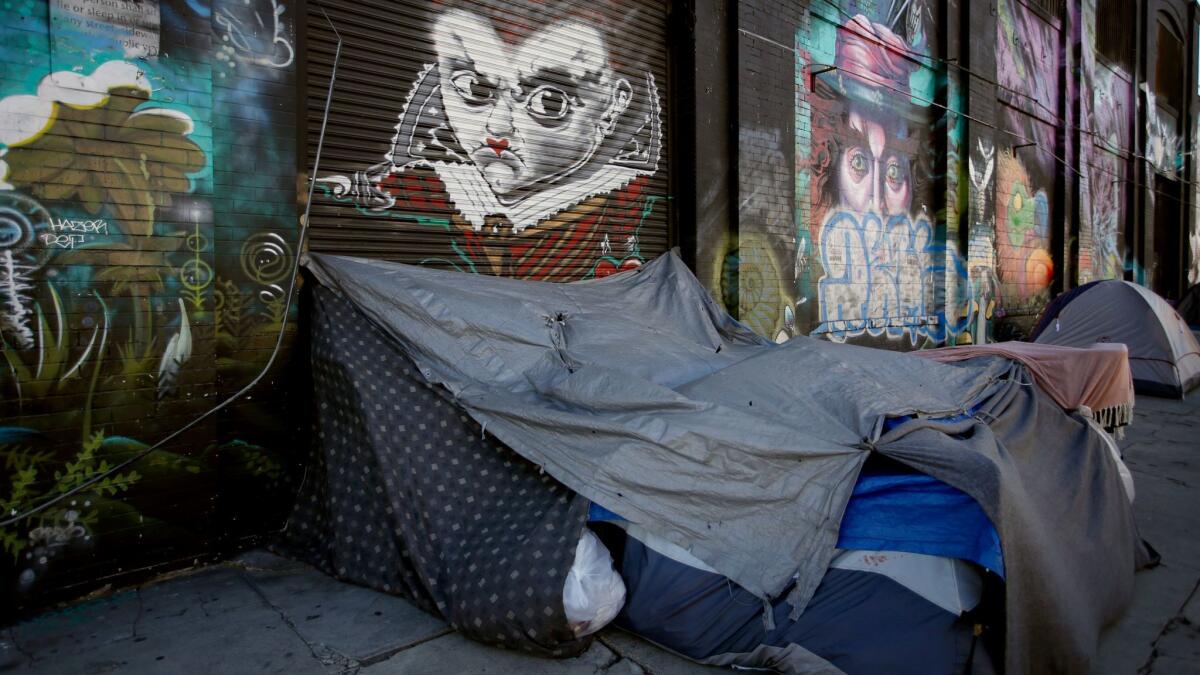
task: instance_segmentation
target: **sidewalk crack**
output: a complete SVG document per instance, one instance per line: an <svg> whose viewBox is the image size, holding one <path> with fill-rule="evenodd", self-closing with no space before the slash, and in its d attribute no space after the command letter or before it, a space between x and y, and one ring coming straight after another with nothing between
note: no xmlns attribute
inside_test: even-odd
<svg viewBox="0 0 1200 675"><path fill-rule="evenodd" d="M1198 578L1190 593L1186 596L1176 612L1167 622L1151 644L1151 652L1146 661L1137 671L1138 675L1149 675L1153 670L1155 662L1159 656L1158 646L1161 640L1178 626L1187 622L1184 612L1188 605L1200 590L1200 578Z"/></svg>
<svg viewBox="0 0 1200 675"><path fill-rule="evenodd" d="M602 635L596 635L596 642L598 642L611 651L618 658L614 661L603 667L606 669L610 668L623 660L627 660L636 666L646 675L653 675L654 671L650 668L633 657L626 654L622 653L618 647Z"/></svg>
<svg viewBox="0 0 1200 675"><path fill-rule="evenodd" d="M130 638L134 639L138 638L138 627L144 613L144 603L140 592L141 588L137 588L133 591L138 602L138 612L131 627L131 634Z"/></svg>
<svg viewBox="0 0 1200 675"><path fill-rule="evenodd" d="M305 646L314 660L325 666L332 666L340 673L346 675L353 675L359 671L361 664L356 660L338 652L321 643L314 643L305 637L285 611L273 603L259 587L246 574L238 574L244 583L256 594L264 605L276 613L282 622Z"/></svg>

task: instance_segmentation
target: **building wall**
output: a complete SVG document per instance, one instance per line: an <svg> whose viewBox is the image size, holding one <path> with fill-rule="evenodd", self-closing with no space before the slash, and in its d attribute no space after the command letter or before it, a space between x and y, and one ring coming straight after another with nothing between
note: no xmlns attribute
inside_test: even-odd
<svg viewBox="0 0 1200 675"><path fill-rule="evenodd" d="M311 215L310 251L366 255L475 273L549 281L587 280L634 268L668 250L670 229L671 65L667 55L668 3L631 0L524 2L447 0L369 3L330 1L308 7L272 0L22 0L0 11L0 317L4 365L0 367L0 512L20 513L111 469L250 382L270 356L280 327L293 327L284 305L307 169L315 160L336 42L330 19L344 38ZM240 403L80 494L1 530L0 585L16 594L16 610L87 590L106 579L193 561L279 527L289 507L307 448L304 367L286 351L276 372Z"/></svg>
<svg viewBox="0 0 1200 675"><path fill-rule="evenodd" d="M630 270L677 242L715 298L754 330L779 342L803 335L898 349L1021 337L1051 294L1100 277L1145 280L1153 264L1154 177L1191 177L1177 229L1191 281L1200 281L1200 168L1155 116L1143 60L1131 73L1097 53L1097 0L1025 0L673 0L400 2L325 0L321 11L280 0L11 0L0 11L0 510L19 513L110 470L251 381L267 361L285 317L284 293L334 51L327 12L347 37L313 209L313 249L376 256L479 273L564 281ZM307 401L302 372L287 351L256 393L96 486L17 524L0 526L0 585L20 609L149 569L188 563L278 526L294 495ZM527 72L528 54L562 53L585 61L583 82L601 84L575 97L576 111L552 96L535 104L492 81L555 85L562 75ZM1188 18L1189 54L1196 54L1197 7L1179 0L1154 0ZM1200 149L1196 86L1191 83L1186 137ZM455 45L480 65L456 86Z"/></svg>
<svg viewBox="0 0 1200 675"><path fill-rule="evenodd" d="M1141 102L1133 94L1143 78L1097 54L1096 0L1041 2L1034 0L915 0L903 3L843 0L802 3L744 0L738 4L738 221L726 229L727 244L697 253L725 260L721 273L706 278L716 296L759 333L780 340L801 334L901 349L1022 337L1052 294L1095 279L1129 277L1148 263L1146 250L1129 245L1154 225L1130 209L1134 190L1152 201L1151 179L1132 180L1138 170L1150 178L1170 165L1178 173L1184 154L1155 141L1160 126L1150 115L1142 154L1132 133ZM1200 238L1194 216L1173 225L1183 247ZM781 70L788 61L794 74L791 104L780 101ZM791 142L791 154L775 148Z"/></svg>
<svg viewBox="0 0 1200 675"><path fill-rule="evenodd" d="M966 261L957 244L961 133L960 100L937 56L939 36L935 7L928 2L913 2L891 8L813 6L807 33L799 31L796 42L809 55L800 68L808 106L809 135L800 151L805 175L797 197L808 202L808 218L800 230L812 252L807 289L814 306L810 312L811 333L839 341L871 338L914 346L929 341L954 340L971 326L971 285Z"/></svg>
<svg viewBox="0 0 1200 675"><path fill-rule="evenodd" d="M285 317L285 289L294 257L297 213L295 9L281 0L141 0L17 0L0 9L0 414L0 512L9 517L93 478L158 441L252 379L267 361ZM298 424L269 393L289 388L277 369L248 400L208 420L150 456L28 519L0 528L0 597L16 597L6 610L42 602L126 573L195 559L280 520Z"/></svg>

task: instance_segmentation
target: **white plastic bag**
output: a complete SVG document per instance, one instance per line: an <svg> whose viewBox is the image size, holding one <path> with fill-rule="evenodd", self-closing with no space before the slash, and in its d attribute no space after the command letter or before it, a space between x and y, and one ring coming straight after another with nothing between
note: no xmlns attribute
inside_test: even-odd
<svg viewBox="0 0 1200 675"><path fill-rule="evenodd" d="M614 619L624 605L626 594L624 582L614 569L610 553L596 535L585 528L577 546L574 562L566 577L563 592L563 602L567 619L577 638L598 631Z"/></svg>

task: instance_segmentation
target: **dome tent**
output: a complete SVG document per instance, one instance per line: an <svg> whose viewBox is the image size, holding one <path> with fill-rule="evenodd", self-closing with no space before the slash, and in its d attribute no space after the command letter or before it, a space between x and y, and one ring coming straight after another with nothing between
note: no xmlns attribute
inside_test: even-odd
<svg viewBox="0 0 1200 675"><path fill-rule="evenodd" d="M1103 280L1087 284L1061 295L1048 305L1032 336L1033 342L1082 348L1097 342L1123 343L1127 346L1136 392L1143 394L1181 398L1187 391L1200 384L1200 345L1184 321L1168 302L1148 289L1123 280Z"/></svg>

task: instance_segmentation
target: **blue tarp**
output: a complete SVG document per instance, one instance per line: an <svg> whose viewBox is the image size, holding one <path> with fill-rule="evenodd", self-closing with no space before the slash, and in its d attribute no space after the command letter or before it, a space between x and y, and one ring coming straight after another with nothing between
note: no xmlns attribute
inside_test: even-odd
<svg viewBox="0 0 1200 675"><path fill-rule="evenodd" d="M861 473L845 512L839 533L838 548L845 549L902 551L969 560L1000 576L1004 576L1003 558L998 533L977 502L966 494L936 479L900 466L869 461Z"/></svg>

